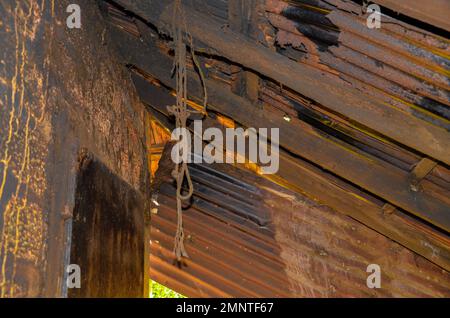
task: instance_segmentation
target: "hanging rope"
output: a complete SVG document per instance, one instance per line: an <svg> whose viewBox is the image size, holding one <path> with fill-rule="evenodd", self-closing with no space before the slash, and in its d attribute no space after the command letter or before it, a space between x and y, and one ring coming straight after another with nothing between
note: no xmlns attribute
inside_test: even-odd
<svg viewBox="0 0 450 318"><path fill-rule="evenodd" d="M187 48L183 40L183 31L180 25L180 20L184 22L184 31L190 43L190 50L193 62L199 72L204 90L204 114L206 113L207 95L204 77L202 70L195 55L192 36L188 32L185 16L181 4L181 0L176 0L174 5L173 16L173 38L175 45L175 55L173 72L175 72L176 80L176 105L168 106L168 111L175 116L176 126L178 128L186 129L187 125L187 121L191 113L197 113L188 109L187 104L187 72L186 68ZM176 181L177 188L176 192L177 210L177 228L174 243L174 252L177 262L181 263L183 257L189 258L184 245L183 213L182 202L188 200L192 197L194 190L193 184L191 179L187 162L183 159L180 163L175 165L172 175ZM187 194L183 195L183 183L185 179L188 185ZM186 154L180 154L180 158L186 158Z"/></svg>

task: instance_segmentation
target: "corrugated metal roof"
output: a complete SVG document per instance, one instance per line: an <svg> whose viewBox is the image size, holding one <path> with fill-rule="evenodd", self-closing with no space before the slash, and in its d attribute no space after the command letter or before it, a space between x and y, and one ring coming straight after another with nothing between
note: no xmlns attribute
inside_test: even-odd
<svg viewBox="0 0 450 318"><path fill-rule="evenodd" d="M150 277L190 297L301 297L442 296L450 296L450 277L447 272L357 222L313 201L277 186L249 172L225 165L216 166L190 165L196 191L191 206L184 211L183 223L187 239L185 243L190 257L181 268L174 263L173 245L177 219L176 212L175 187L169 180L161 185L158 198L159 206L151 221ZM382 267L383 289L373 290L366 287L366 267L374 262ZM267 222L259 222L262 214ZM204 182L214 182L203 187Z"/></svg>

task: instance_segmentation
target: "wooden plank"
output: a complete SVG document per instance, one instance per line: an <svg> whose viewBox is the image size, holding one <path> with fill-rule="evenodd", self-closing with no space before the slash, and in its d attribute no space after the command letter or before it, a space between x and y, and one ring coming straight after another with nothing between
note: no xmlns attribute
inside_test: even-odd
<svg viewBox="0 0 450 318"><path fill-rule="evenodd" d="M437 165L438 164L434 161L427 158L423 158L414 168L411 174L410 186L412 190L416 192L420 190L420 182L429 174L430 174Z"/></svg>
<svg viewBox="0 0 450 318"><path fill-rule="evenodd" d="M450 21L449 17L450 9L450 1L446 0L430 0L426 1L420 0L374 0L374 2L390 9L424 22L450 32Z"/></svg>
<svg viewBox="0 0 450 318"><path fill-rule="evenodd" d="M334 111L342 114L384 135L440 161L450 164L450 140L448 132L444 129L423 121L398 109L374 100L370 97L331 80L318 70L295 62L275 53L271 50L255 43L247 38L220 25L207 17L184 6L187 22L190 32L194 38L198 40L197 49L212 54L219 55L273 79ZM119 0L118 2L129 10L142 17L157 27L163 33L170 34L170 25L172 21L172 7L173 1L162 1L151 0L141 1Z"/></svg>
<svg viewBox="0 0 450 318"><path fill-rule="evenodd" d="M77 181L73 219L72 241L70 259L71 263L79 265L82 271L80 288L69 288L68 296L72 298L111 297L120 297L139 298L143 296L144 288L144 276L146 276L144 268L145 261L144 222L145 198L137 191L110 170L96 158L89 154L80 159L80 166Z"/></svg>
<svg viewBox="0 0 450 318"><path fill-rule="evenodd" d="M257 1L253 0L244 1L238 0L228 0L228 18L230 27L233 31L247 36L251 38L256 38L256 33L252 27L253 25L257 25L257 21L255 17ZM232 84L232 91L241 96L245 97L254 102L258 100L259 84L259 77L255 73L245 70L238 66L231 66L237 74L235 76L235 80Z"/></svg>

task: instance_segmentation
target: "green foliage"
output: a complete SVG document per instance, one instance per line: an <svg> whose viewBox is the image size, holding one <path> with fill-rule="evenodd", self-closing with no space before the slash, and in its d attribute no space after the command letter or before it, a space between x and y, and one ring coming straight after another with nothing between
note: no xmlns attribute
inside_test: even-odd
<svg viewBox="0 0 450 318"><path fill-rule="evenodd" d="M181 295L170 289L154 281L150 281L150 298L186 298L185 296Z"/></svg>

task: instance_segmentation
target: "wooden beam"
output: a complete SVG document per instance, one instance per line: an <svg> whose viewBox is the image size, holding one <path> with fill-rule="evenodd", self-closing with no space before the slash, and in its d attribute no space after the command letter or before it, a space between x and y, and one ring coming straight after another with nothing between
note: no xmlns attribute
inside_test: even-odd
<svg viewBox="0 0 450 318"><path fill-rule="evenodd" d="M251 0L244 1L240 0L228 0L229 25L232 31L245 35L253 39L257 37L256 33L252 26L257 24L257 20L255 16L257 15L257 0ZM238 66L232 66L232 69L238 74L234 75L235 79L232 84L232 91L238 95L245 97L254 102L258 101L259 85L259 79L258 75L251 71L245 70Z"/></svg>
<svg viewBox="0 0 450 318"><path fill-rule="evenodd" d="M187 6L183 6L189 31L197 41L196 45L198 50L221 56L266 76L310 98L324 106L364 125L407 146L445 163L450 165L450 140L448 131L421 120L406 112L375 100L371 97L341 84L337 84L318 70L308 66L297 63L262 46L218 23L208 17L193 10ZM119 4L143 18L158 28L161 33L170 34L173 12L173 0L162 1L156 0L117 0Z"/></svg>

